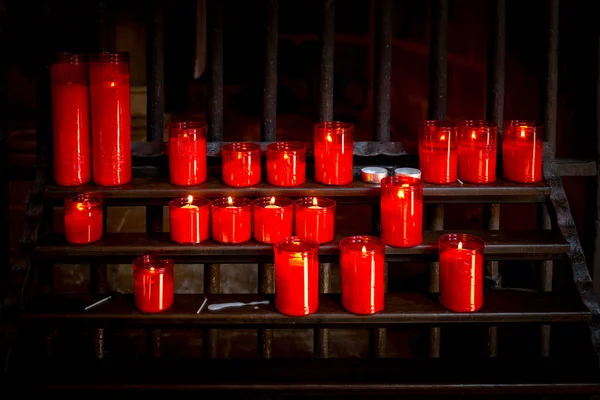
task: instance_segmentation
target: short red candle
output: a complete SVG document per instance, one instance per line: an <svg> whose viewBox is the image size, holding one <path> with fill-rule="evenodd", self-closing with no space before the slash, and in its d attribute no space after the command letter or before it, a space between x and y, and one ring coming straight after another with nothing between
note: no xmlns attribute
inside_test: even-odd
<svg viewBox="0 0 600 400"><path fill-rule="evenodd" d="M171 307L174 297L174 278L173 274L174 264L173 260L167 259L161 259L156 256L147 255L136 258L133 262L134 286L134 296L135 306L141 311L147 313L154 313L164 311Z"/></svg>
<svg viewBox="0 0 600 400"><path fill-rule="evenodd" d="M507 121L504 125L505 128L503 136L503 174L504 178L510 181L520 183L529 183L540 182L542 178L543 141L539 130L532 121Z"/></svg>
<svg viewBox="0 0 600 400"><path fill-rule="evenodd" d="M369 236L354 236L342 239L339 244L341 256L340 261L340 267L342 302L345 309L354 314L374 314L384 309L385 244L380 239Z"/></svg>
<svg viewBox="0 0 600 400"><path fill-rule="evenodd" d="M306 177L306 147L303 143L285 142L270 143L266 148L267 168L267 180L271 185L287 187L299 185L305 183Z"/></svg>
<svg viewBox="0 0 600 400"><path fill-rule="evenodd" d="M259 183L261 179L261 146L255 143L245 142L235 142L226 144L222 146L222 176L223 182L227 185L235 187L246 187L255 185Z"/></svg>
<svg viewBox="0 0 600 400"><path fill-rule="evenodd" d="M275 307L281 313L290 316L302 316L311 314L317 311L319 304L319 262L318 258L319 244L309 239L297 237L291 237L274 245L275 261L274 269L275 277Z"/></svg>
<svg viewBox="0 0 600 400"><path fill-rule="evenodd" d="M276 243L285 239L293 235L293 224L294 202L290 199L286 198L266 197L253 200L253 215L254 239L263 243Z"/></svg>
<svg viewBox="0 0 600 400"><path fill-rule="evenodd" d="M307 238L315 241L319 243L327 243L334 240L335 232L335 221L336 203L334 200L326 198L307 197L296 200L295 205L295 232L297 236Z"/></svg>
<svg viewBox="0 0 600 400"><path fill-rule="evenodd" d="M206 138L207 128L206 124L198 122L175 122L168 125L169 139L169 168L170 182L175 185L186 186L198 185L206 181L207 175L207 157Z"/></svg>
<svg viewBox="0 0 600 400"><path fill-rule="evenodd" d="M170 226L170 232L171 240L181 244L197 244L209 239L210 213L211 204L210 200L203 198L195 198L191 196L174 199L169 202Z"/></svg>
<svg viewBox="0 0 600 400"><path fill-rule="evenodd" d="M421 180L416 178L404 175L382 178L381 185L381 197L380 201L381 209L381 239L388 245L395 247L412 247L421 244L423 236L422 233L423 211L423 185Z"/></svg>
<svg viewBox="0 0 600 400"><path fill-rule="evenodd" d="M89 183L91 179L91 162L89 92L88 65L81 56L70 54L58 54L56 61L51 66L52 121L53 125L53 148L54 178L57 185L64 186L75 186Z"/></svg>
<svg viewBox="0 0 600 400"><path fill-rule="evenodd" d="M498 128L496 123L492 122L467 120L462 122L458 126L458 178L465 182L477 184L481 184L492 183L496 181L497 138L497 132Z"/></svg>
<svg viewBox="0 0 600 400"><path fill-rule="evenodd" d="M128 53L103 53L94 57L90 64L90 78L92 121L93 179L96 184L104 186L118 186L128 183L131 179L132 172L131 155L131 121L130 98L130 79Z"/></svg>
<svg viewBox="0 0 600 400"><path fill-rule="evenodd" d="M480 238L467 234L445 234L438 240L439 254L439 300L442 306L452 311L459 312L471 312L479 310L483 304L483 266L485 242Z"/></svg>
<svg viewBox="0 0 600 400"><path fill-rule="evenodd" d="M439 184L446 184L455 182L457 179L457 146L458 148L456 127L454 123L446 121L429 120L421 122L419 134L419 168L422 173L422 178L424 182Z"/></svg>
<svg viewBox="0 0 600 400"><path fill-rule="evenodd" d="M66 240L71 243L76 244L88 244L100 240L103 233L103 212L102 199L99 195L91 194L82 194L65 198L65 212L64 219Z"/></svg>
<svg viewBox="0 0 600 400"><path fill-rule="evenodd" d="M224 197L213 200L211 209L212 229L212 236L215 241L226 244L234 244L246 242L251 239L252 233L252 202L250 199L238 197Z"/></svg>
<svg viewBox="0 0 600 400"><path fill-rule="evenodd" d="M353 179L353 136L354 124L336 121L330 122L320 122L314 125L314 133L315 181L329 185L344 185L352 183Z"/></svg>

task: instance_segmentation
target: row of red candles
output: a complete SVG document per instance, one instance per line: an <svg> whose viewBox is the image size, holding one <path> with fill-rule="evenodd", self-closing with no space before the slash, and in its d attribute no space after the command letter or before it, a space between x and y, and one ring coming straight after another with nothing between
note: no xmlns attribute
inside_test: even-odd
<svg viewBox="0 0 600 400"><path fill-rule="evenodd" d="M295 236L287 238L274 244L275 306L280 313L291 316L303 316L317 312L319 305L319 244L312 240ZM340 240L340 272L342 305L349 312L362 315L374 314L384 309L385 244L378 238L370 236L352 236ZM483 256L485 244L481 238L466 234L446 234L438 240L440 271L439 301L443 307L456 312L471 312L479 310L483 304ZM140 311L149 313L165 311L171 307L174 297L174 261L151 256L143 256L134 260L134 302Z"/></svg>

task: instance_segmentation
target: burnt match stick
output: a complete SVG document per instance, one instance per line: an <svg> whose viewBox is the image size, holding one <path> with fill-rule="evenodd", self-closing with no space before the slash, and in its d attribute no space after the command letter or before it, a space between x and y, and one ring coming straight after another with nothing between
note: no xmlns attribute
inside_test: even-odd
<svg viewBox="0 0 600 400"><path fill-rule="evenodd" d="M205 297L203 302L197 312L197 314L201 314L200 313L206 304L208 299L206 298L208 297Z"/></svg>
<svg viewBox="0 0 600 400"><path fill-rule="evenodd" d="M96 302L86 307L85 306L85 311L86 311L103 303L106 302L111 299L112 296L109 296Z"/></svg>

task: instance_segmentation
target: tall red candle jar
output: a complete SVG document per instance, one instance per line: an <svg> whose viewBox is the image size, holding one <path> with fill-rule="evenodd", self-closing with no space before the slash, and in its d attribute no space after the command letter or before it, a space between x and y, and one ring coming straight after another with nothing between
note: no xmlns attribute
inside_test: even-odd
<svg viewBox="0 0 600 400"><path fill-rule="evenodd" d="M133 263L134 287L134 300L136 308L145 313L155 313L167 310L171 307L174 297L174 262L170 259L162 259L156 256L149 255L145 255L135 259Z"/></svg>
<svg viewBox="0 0 600 400"><path fill-rule="evenodd" d="M306 197L295 200L295 234L300 237L308 238L322 244L333 241L335 236L335 223L336 203L334 200L326 198Z"/></svg>
<svg viewBox="0 0 600 400"><path fill-rule="evenodd" d="M206 124L199 122L173 122L168 125L169 141L169 168L170 182L175 185L184 186L188 186L199 185L206 181L207 175L207 128Z"/></svg>
<svg viewBox="0 0 600 400"><path fill-rule="evenodd" d="M65 198L65 212L64 219L66 240L70 243L77 244L88 244L100 240L103 234L103 205L102 199L99 195L86 193Z"/></svg>
<svg viewBox="0 0 600 400"><path fill-rule="evenodd" d="M274 256L275 262L274 266L275 282L275 307L281 313L290 316L302 316L311 314L317 311L319 304L319 262L318 258L319 244L309 239L297 237L290 237L274 245Z"/></svg>
<svg viewBox="0 0 600 400"><path fill-rule="evenodd" d="M425 182L437 184L446 184L455 182L457 179L457 132L455 124L447 121L427 120L420 123L419 140L419 168L422 173L422 178Z"/></svg>
<svg viewBox="0 0 600 400"><path fill-rule="evenodd" d="M128 183L132 177L130 86L129 58L127 53L102 53L93 57L90 63L90 85L91 97L93 180L97 184L103 186L118 186Z"/></svg>
<svg viewBox="0 0 600 400"><path fill-rule="evenodd" d="M249 198L235 197L224 197L213 200L211 210L211 217L212 237L215 241L226 244L236 244L245 242L251 239L252 233L252 202Z"/></svg>
<svg viewBox="0 0 600 400"><path fill-rule="evenodd" d="M305 183L306 177L306 147L303 143L285 142L270 143L266 148L267 168L267 181L274 186L280 186L284 187L297 186Z"/></svg>
<svg viewBox="0 0 600 400"><path fill-rule="evenodd" d="M384 178L381 182L381 196L380 200L381 212L381 239L388 245L395 247L412 247L421 244L423 237L422 231L423 215L423 185L422 180L404 175L399 176L389 177Z"/></svg>
<svg viewBox="0 0 600 400"><path fill-rule="evenodd" d="M493 122L468 120L461 122L458 126L458 178L466 183L483 184L492 183L496 181L497 139L497 124Z"/></svg>
<svg viewBox="0 0 600 400"><path fill-rule="evenodd" d="M222 178L224 183L229 186L238 187L246 187L253 186L259 183L261 179L261 146L255 143L245 142L235 142L226 144L222 146Z"/></svg>
<svg viewBox="0 0 600 400"><path fill-rule="evenodd" d="M253 200L253 221L254 239L263 243L276 243L285 239L293 235L293 224L294 202L289 198L264 197Z"/></svg>
<svg viewBox="0 0 600 400"><path fill-rule="evenodd" d="M79 55L62 53L57 55L55 61L51 66L51 85L52 107L54 179L58 186L75 186L90 183L92 165L90 138L89 78L88 71L88 63Z"/></svg>
<svg viewBox="0 0 600 400"><path fill-rule="evenodd" d="M447 234L440 237L438 241L439 255L439 301L442 306L452 311L459 312L471 312L479 310L483 304L483 267L485 242L481 238L467 234Z"/></svg>
<svg viewBox="0 0 600 400"><path fill-rule="evenodd" d="M367 236L355 236L345 238L340 241L340 268L342 304L346 310L352 313L365 315L376 313L384 309L385 244L378 238Z"/></svg>
<svg viewBox="0 0 600 400"><path fill-rule="evenodd" d="M210 213L211 204L210 200L203 198L195 198L191 196L174 199L169 202L170 230L171 240L181 244L197 244L209 239Z"/></svg>
<svg viewBox="0 0 600 400"><path fill-rule="evenodd" d="M353 179L353 138L354 124L336 121L316 123L314 130L315 181L329 185L344 185L352 183Z"/></svg>
<svg viewBox="0 0 600 400"><path fill-rule="evenodd" d="M542 169L543 143L539 128L531 121L518 121L514 120L505 122L504 126L503 143L503 175L506 180L519 183L533 183L542 181Z"/></svg>

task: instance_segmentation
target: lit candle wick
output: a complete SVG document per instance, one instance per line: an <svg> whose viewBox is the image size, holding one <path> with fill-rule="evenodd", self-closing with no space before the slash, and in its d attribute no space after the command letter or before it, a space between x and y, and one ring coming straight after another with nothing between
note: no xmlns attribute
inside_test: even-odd
<svg viewBox="0 0 600 400"><path fill-rule="evenodd" d="M312 201L313 206L308 207L314 209L319 209L323 207L318 206L318 202L316 197L314 197Z"/></svg>
<svg viewBox="0 0 600 400"><path fill-rule="evenodd" d="M399 190L398 193L398 197L403 199L404 197L405 199L405 195L403 190Z"/></svg>
<svg viewBox="0 0 600 400"><path fill-rule="evenodd" d="M115 87L115 82L111 82L110 85L110 87Z"/></svg>
<svg viewBox="0 0 600 400"><path fill-rule="evenodd" d="M521 133L520 136L521 138L525 138L525 130L523 129L521 129Z"/></svg>
<svg viewBox="0 0 600 400"><path fill-rule="evenodd" d="M280 208L279 206L275 205L275 197L271 197L269 205L268 205L264 208Z"/></svg>
<svg viewBox="0 0 600 400"><path fill-rule="evenodd" d="M79 211L83 211L85 208L83 203L77 203L77 206L76 206Z"/></svg>
<svg viewBox="0 0 600 400"><path fill-rule="evenodd" d="M459 249L457 250L462 250L463 244L462 246L462 242L459 242L457 248Z"/></svg>
<svg viewBox="0 0 600 400"><path fill-rule="evenodd" d="M228 201L227 199L228 204L227 208L236 208L233 205L233 201L232 197L228 197Z"/></svg>
<svg viewBox="0 0 600 400"><path fill-rule="evenodd" d="M476 134L473 130L471 137L473 140L476 140Z"/></svg>
<svg viewBox="0 0 600 400"><path fill-rule="evenodd" d="M362 254L365 255L366 255L367 251L366 246L362 246Z"/></svg>
<svg viewBox="0 0 600 400"><path fill-rule="evenodd" d="M182 208L191 209L195 209L199 208L195 205L191 203L193 203L193 196L191 195L189 195L187 199L188 201L188 203L183 206L182 207Z"/></svg>
<svg viewBox="0 0 600 400"><path fill-rule="evenodd" d="M445 135L441 135L440 138L441 141L445 141L446 139Z"/></svg>
<svg viewBox="0 0 600 400"><path fill-rule="evenodd" d="M332 142L333 140L330 134L327 135L327 140L328 142Z"/></svg>

